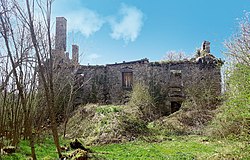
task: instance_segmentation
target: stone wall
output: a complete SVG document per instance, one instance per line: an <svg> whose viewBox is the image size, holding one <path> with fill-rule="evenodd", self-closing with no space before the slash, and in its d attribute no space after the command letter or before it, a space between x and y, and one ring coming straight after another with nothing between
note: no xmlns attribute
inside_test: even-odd
<svg viewBox="0 0 250 160"><path fill-rule="evenodd" d="M77 104L96 103L106 103L107 99L107 90L106 83L107 85L106 77L107 79L106 72L106 67L104 66L80 66L80 67L77 72L76 77L76 84L77 82L75 89L77 90L77 94L75 98L75 103Z"/></svg>
<svg viewBox="0 0 250 160"><path fill-rule="evenodd" d="M147 78L147 74L148 64L144 63L136 62L134 63L123 63L119 64L109 65L106 66L107 70L107 87L109 90L109 103L114 103L118 104L125 103L127 102L129 98L129 94L131 90L131 88L124 88L122 84L122 73L124 70L131 71L132 71L133 75L133 84L140 82L146 82Z"/></svg>
<svg viewBox="0 0 250 160"><path fill-rule="evenodd" d="M122 73L129 71L133 73L133 84L142 83L149 87L150 92L158 104L164 114L171 112L170 107L169 107L172 101L180 103L185 99L186 95L185 91L188 86L195 85L199 87L199 83L203 81L204 78L209 79L208 82L213 84L214 94L220 95L221 87L221 81L220 68L215 61L192 61L170 62L163 63L155 62L149 62L146 58L138 61L118 63L102 66L81 66L77 73L78 82L78 86L80 86L76 100L77 103L102 103L123 104L128 102L132 88L123 88L122 77ZM207 83L205 87L211 87Z"/></svg>

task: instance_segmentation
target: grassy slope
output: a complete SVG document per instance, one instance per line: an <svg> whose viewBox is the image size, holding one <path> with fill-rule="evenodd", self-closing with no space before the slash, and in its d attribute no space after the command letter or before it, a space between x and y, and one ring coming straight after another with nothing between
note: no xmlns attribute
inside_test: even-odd
<svg viewBox="0 0 250 160"><path fill-rule="evenodd" d="M94 155L100 159L143 159L154 160L167 159L171 159L175 160L182 159L229 159L234 157L236 159L250 159L250 155L248 155L250 148L245 148L243 142L231 141L227 140L223 141L210 140L205 137L197 136L180 136L178 137L165 137L165 140L158 142L153 142L137 141L118 144L101 145L97 146L92 146L91 149L95 152ZM57 154L56 154L54 145L52 140L46 139L44 143L36 146L36 151L38 159L56 159ZM30 149L27 142L24 141L20 143L20 145L18 152L10 156L1 157L5 160L18 160L27 159L30 154ZM241 149L244 148L244 150Z"/></svg>

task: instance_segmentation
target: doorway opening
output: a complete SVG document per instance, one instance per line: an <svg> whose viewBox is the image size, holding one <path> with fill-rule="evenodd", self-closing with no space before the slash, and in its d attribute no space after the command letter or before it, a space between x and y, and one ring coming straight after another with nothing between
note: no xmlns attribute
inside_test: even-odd
<svg viewBox="0 0 250 160"><path fill-rule="evenodd" d="M171 114L177 111L181 108L181 102L172 101L171 104Z"/></svg>

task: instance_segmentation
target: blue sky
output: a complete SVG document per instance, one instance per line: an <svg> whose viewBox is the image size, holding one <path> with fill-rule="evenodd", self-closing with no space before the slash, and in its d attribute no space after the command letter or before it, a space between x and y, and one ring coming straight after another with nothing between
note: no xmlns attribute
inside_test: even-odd
<svg viewBox="0 0 250 160"><path fill-rule="evenodd" d="M103 64L148 58L152 61L159 61L170 51L184 52L185 54L192 55L201 45L202 41L207 40L211 42L211 52L218 57L223 57L222 51L225 50L222 43L238 30L239 19L243 17L245 13L250 11L250 0L157 0L66 0L56 0L53 5L53 16L65 16L68 21L68 46L67 50L71 50L70 45L73 43L79 44L81 56L80 58L81 64Z"/></svg>

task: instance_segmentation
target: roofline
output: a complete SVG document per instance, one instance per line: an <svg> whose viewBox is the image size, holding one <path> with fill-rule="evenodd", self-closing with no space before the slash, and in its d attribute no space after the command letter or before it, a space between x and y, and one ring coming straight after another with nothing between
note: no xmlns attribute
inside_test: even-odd
<svg viewBox="0 0 250 160"><path fill-rule="evenodd" d="M145 58L144 58L140 60L131 61L127 62L124 61L121 63L107 64L105 65L108 66L118 65L125 64L133 64L137 63L141 64L145 64L149 63L149 59Z"/></svg>

